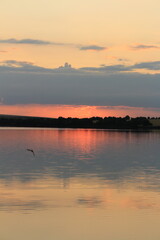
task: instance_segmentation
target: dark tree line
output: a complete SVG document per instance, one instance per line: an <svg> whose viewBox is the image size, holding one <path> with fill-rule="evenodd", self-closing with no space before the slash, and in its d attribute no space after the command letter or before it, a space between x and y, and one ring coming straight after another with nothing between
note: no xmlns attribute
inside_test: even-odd
<svg viewBox="0 0 160 240"><path fill-rule="evenodd" d="M123 117L106 117L102 118L102 117L80 118L70 118L72 117L66 118L61 117L57 118L49 118L35 117L31 117L13 116L1 115L0 118L0 126L7 127L5 126L12 127L41 127L62 128L85 128L106 129L129 129L152 128L152 124L150 123L149 118L141 117L131 118L128 116L121 118Z"/></svg>

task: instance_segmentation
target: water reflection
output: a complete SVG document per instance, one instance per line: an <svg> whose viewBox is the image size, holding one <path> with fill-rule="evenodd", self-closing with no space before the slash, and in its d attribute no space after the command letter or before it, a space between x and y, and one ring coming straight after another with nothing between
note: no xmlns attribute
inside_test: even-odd
<svg viewBox="0 0 160 240"><path fill-rule="evenodd" d="M99 239L104 240L108 239L111 240L142 240L159 239L160 235L158 222L160 218L160 173L159 152L160 132L124 132L96 130L88 130L30 129L0 129L0 222L1 226L0 239L8 239L26 240L30 239L39 240L50 240L54 239L63 240L95 240ZM36 156L27 151L27 147L34 149Z"/></svg>
<svg viewBox="0 0 160 240"><path fill-rule="evenodd" d="M160 136L160 132L136 132L92 130L50 129L0 129L0 192L1 196L0 203L0 211L27 211L44 210L57 208L76 207L92 209L97 208L114 208L159 209L159 196L160 180L159 144ZM25 150L28 148L34 149L36 156Z"/></svg>
<svg viewBox="0 0 160 240"><path fill-rule="evenodd" d="M33 211L54 209L75 208L79 207L81 208L94 209L98 208L105 209L124 209L150 210L160 211L160 195L156 192L150 191L140 190L133 186L131 188L121 185L121 188L117 188L114 186L106 185L102 188L99 184L95 185L91 180L84 184L80 180L76 182L75 178L70 184L70 188L64 189L62 183L56 182L57 180L53 178L48 178L40 181L33 181L25 183L25 184L15 180L14 182L7 184L1 181L0 186L0 211L5 211L12 212L19 211L23 213L32 213Z"/></svg>
<svg viewBox="0 0 160 240"><path fill-rule="evenodd" d="M97 179L103 184L109 183L130 182L146 182L147 187L159 189L159 180L160 162L158 161L159 157L159 144L160 136L159 132L126 132L86 130L65 130L23 129L1 129L0 134L0 178L2 179L11 180L16 178L23 182L44 178L51 176L57 178L63 179L64 183L64 187L68 185L69 181L73 178L81 177ZM35 158L32 153L26 151L27 148L33 148L36 154Z"/></svg>

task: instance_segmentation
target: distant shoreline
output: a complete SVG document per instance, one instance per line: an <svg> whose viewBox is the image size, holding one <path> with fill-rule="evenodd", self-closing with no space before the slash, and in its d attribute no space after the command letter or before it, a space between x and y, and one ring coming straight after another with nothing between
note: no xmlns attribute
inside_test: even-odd
<svg viewBox="0 0 160 240"><path fill-rule="evenodd" d="M80 118L62 118L64 117L55 118L35 117L29 116L5 115L4 115L0 114L0 127L19 127L48 128L78 128L99 129L143 129L141 130L150 129L160 129L160 118L152 118L140 117L132 118L128 116L121 118L123 117L108 117L100 118L102 117Z"/></svg>

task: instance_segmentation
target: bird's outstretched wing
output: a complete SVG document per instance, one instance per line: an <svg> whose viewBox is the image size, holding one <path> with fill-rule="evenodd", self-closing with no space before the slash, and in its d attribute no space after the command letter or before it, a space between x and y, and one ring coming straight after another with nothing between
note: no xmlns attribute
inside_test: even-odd
<svg viewBox="0 0 160 240"><path fill-rule="evenodd" d="M35 153L33 149L25 149L28 151L32 152L33 156L35 156Z"/></svg>

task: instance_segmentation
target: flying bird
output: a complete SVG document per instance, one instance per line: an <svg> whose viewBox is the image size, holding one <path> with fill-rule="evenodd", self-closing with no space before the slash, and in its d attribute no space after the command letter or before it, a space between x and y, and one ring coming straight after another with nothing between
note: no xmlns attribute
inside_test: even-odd
<svg viewBox="0 0 160 240"><path fill-rule="evenodd" d="M32 152L33 156L35 156L35 154L33 150L34 149L25 149L28 151Z"/></svg>

